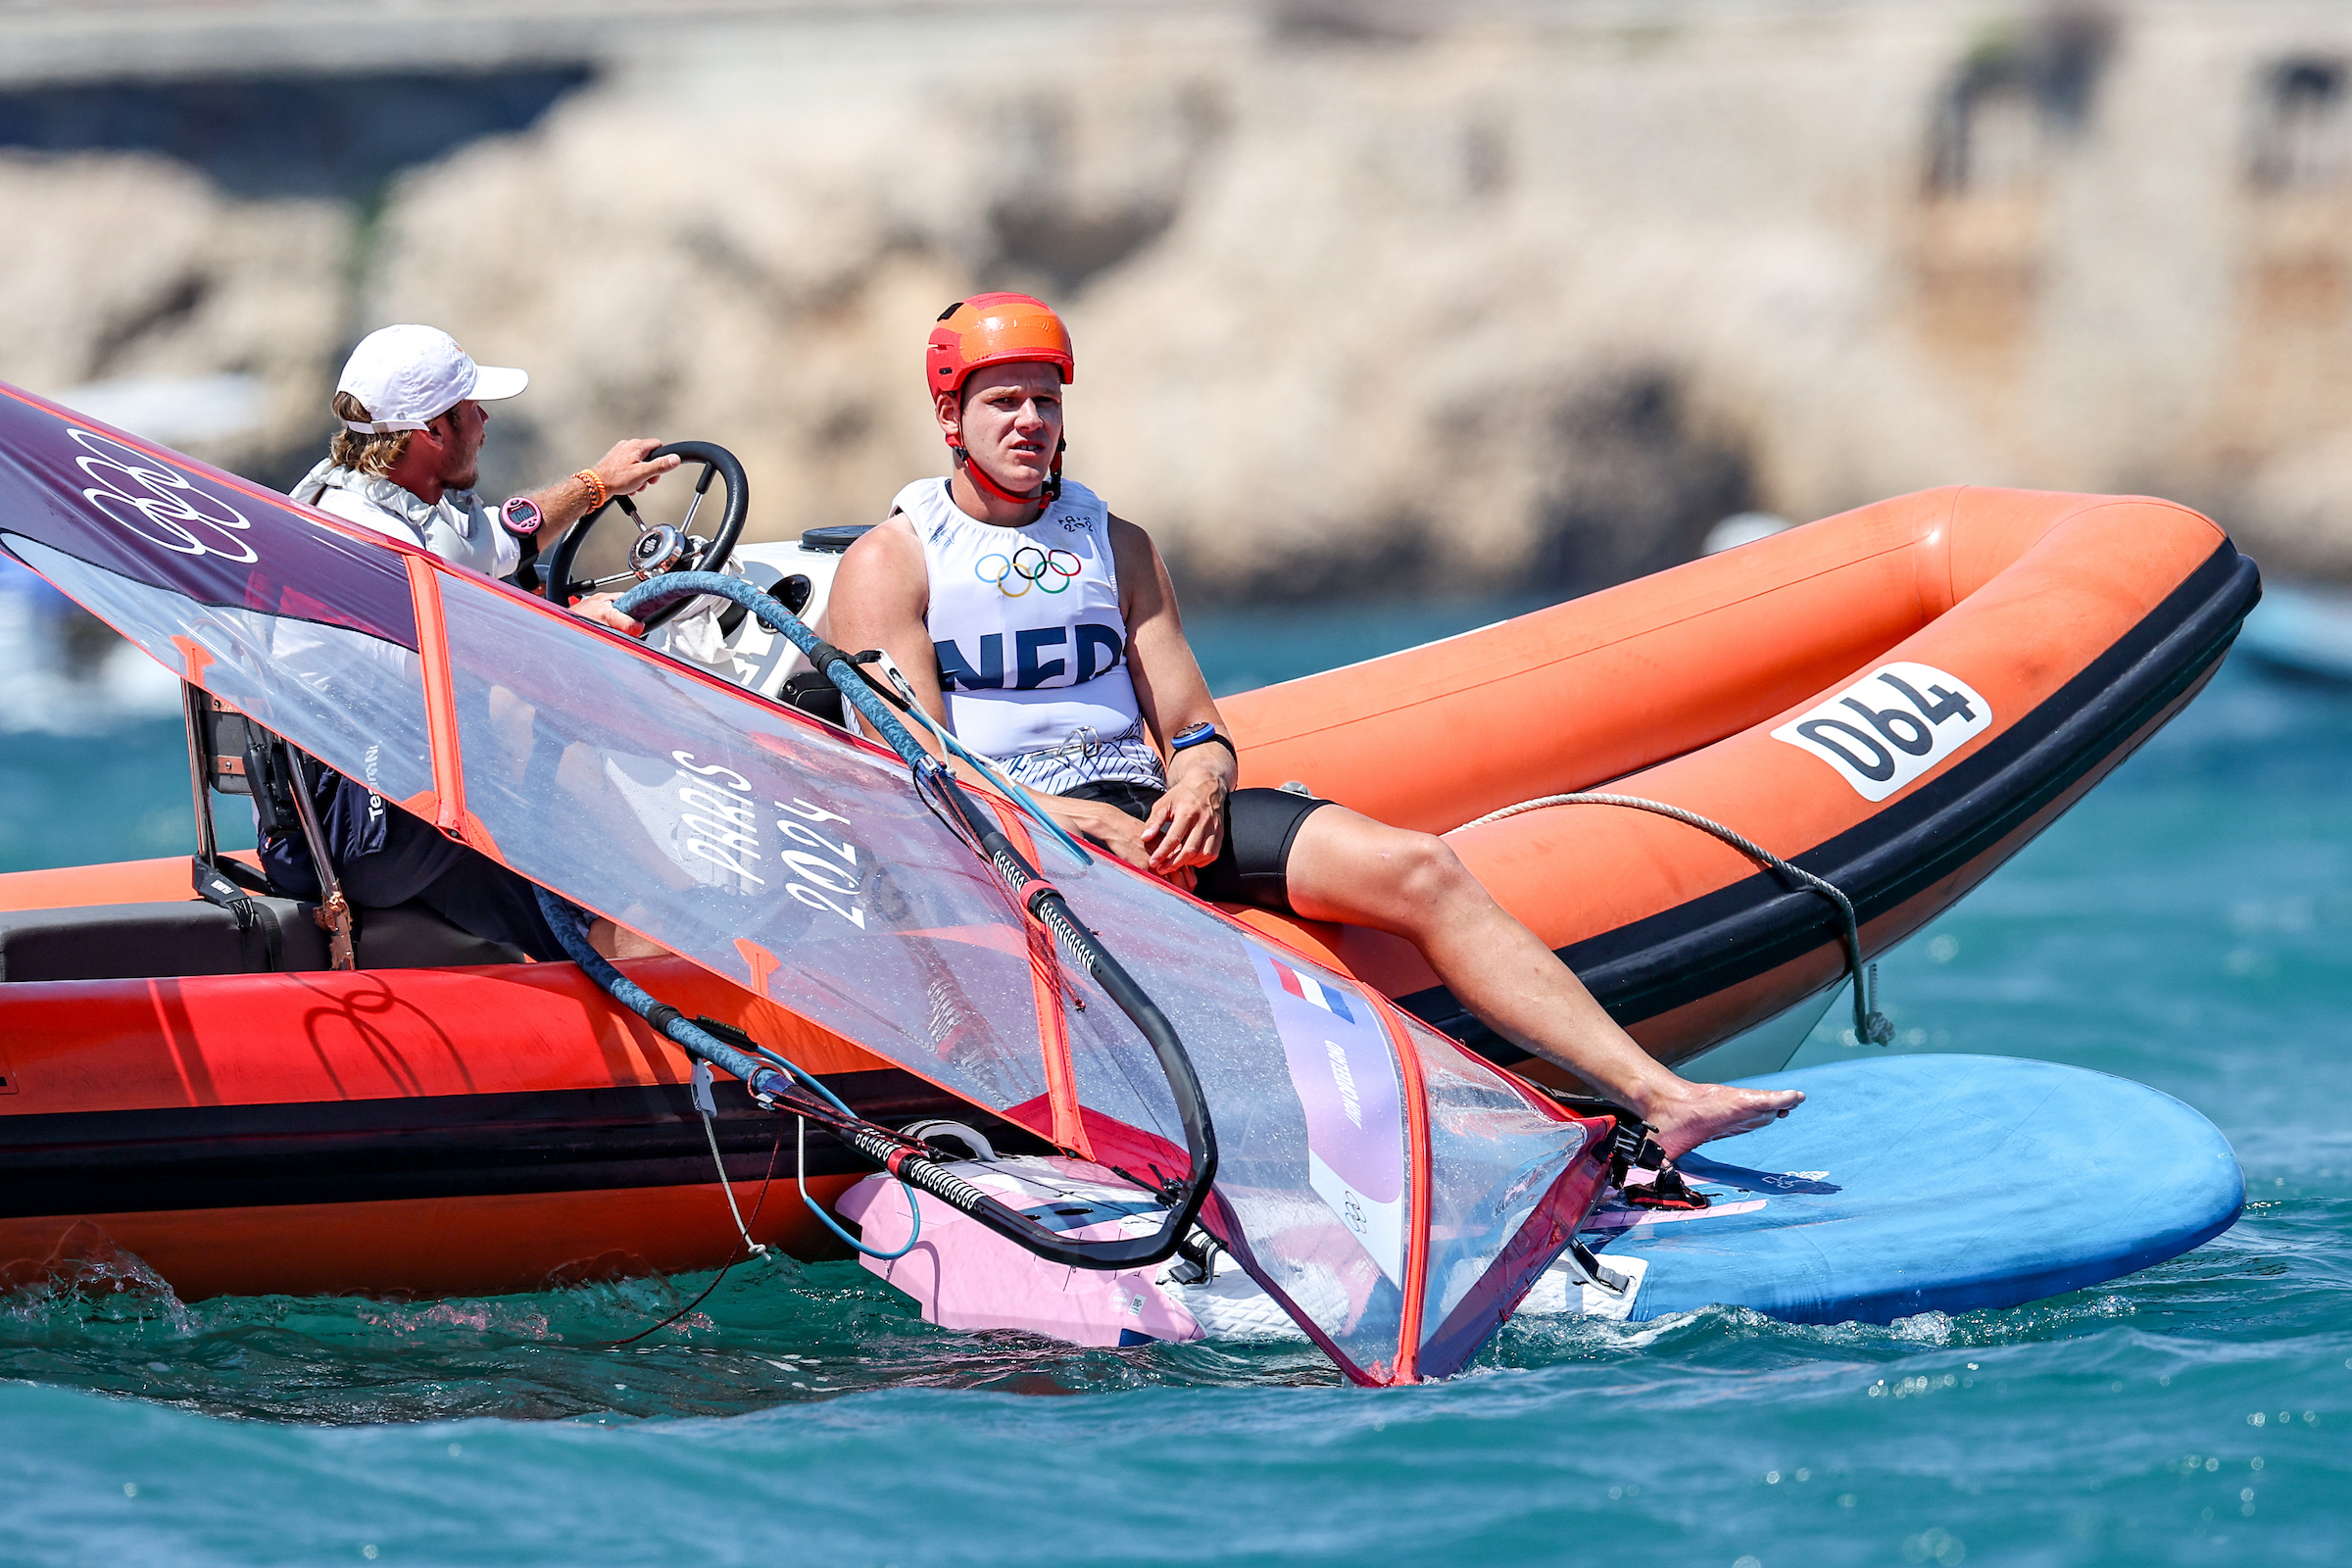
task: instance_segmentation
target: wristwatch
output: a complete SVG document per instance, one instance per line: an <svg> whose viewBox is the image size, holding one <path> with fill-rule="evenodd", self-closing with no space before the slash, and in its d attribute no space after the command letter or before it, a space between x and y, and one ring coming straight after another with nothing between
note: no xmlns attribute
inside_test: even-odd
<svg viewBox="0 0 2352 1568"><path fill-rule="evenodd" d="M1234 749L1231 741L1217 731L1213 725L1205 721L1197 721L1181 728L1168 738L1171 754L1197 745L1213 743L1224 746L1231 753Z"/></svg>
<svg viewBox="0 0 2352 1568"><path fill-rule="evenodd" d="M499 522L509 533L519 539L527 539L536 535L544 520L540 508L527 497L515 497L505 502L498 511Z"/></svg>

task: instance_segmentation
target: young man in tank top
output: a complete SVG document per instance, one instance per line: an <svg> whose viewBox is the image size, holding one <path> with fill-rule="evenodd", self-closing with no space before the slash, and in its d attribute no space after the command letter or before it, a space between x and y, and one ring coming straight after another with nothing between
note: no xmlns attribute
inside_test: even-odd
<svg viewBox="0 0 2352 1568"><path fill-rule="evenodd" d="M887 519L848 551L831 591L828 633L839 646L887 650L932 716L1033 792L1064 826L1209 900L1250 904L1388 932L1412 941L1455 997L1499 1035L1563 1067L1650 1121L1671 1155L1784 1114L1803 1098L1690 1083L1656 1062L1614 1023L1552 952L1497 905L1438 837L1390 827L1332 803L1271 789L1236 790L1237 759L1184 632L1170 578L1150 537L1082 485L1062 479L1063 389L1075 372L1066 330L1048 306L1026 296L991 293L951 306L933 332L926 365L939 426L953 455L953 472L905 488Z"/></svg>

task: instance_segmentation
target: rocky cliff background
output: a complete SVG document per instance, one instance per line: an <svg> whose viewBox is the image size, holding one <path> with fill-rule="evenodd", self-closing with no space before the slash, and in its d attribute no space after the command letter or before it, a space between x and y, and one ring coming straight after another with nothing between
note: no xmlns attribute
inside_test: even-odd
<svg viewBox="0 0 2352 1568"><path fill-rule="evenodd" d="M529 368L531 391L495 412L490 486L520 486L582 466L623 433L713 438L748 462L759 536L876 517L900 483L940 466L920 384L920 342L941 306L978 288L1026 288L1064 305L1078 343L1070 468L1157 534L1193 594L1260 597L1596 586L1689 558L1711 523L1748 508L1800 519L1945 481L2164 493L2212 511L2275 570L2352 576L2352 7L2293 0L2040 5L1916 0L1267 0L1263 3L547 4L514 0L19 6L0 12L0 375L280 484L322 452L333 370L361 332L394 319L446 325L481 360Z"/></svg>

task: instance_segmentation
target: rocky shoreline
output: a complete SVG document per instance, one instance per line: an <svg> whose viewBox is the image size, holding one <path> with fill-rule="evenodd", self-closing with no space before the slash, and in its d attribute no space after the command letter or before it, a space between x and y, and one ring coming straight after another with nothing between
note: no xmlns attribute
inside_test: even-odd
<svg viewBox="0 0 2352 1568"><path fill-rule="evenodd" d="M1081 352L1070 467L1153 530L1197 592L1257 598L1594 586L1688 559L1711 522L1748 507L1803 517L1946 481L2163 493L2212 510L2272 566L2352 576L2352 109L2344 75L2352 14L2288 0L1994 9L1932 0L1465 4L1450 8L1282 4L553 6L427 1L328 30L314 6L36 8L0 17L0 191L19 240L0 281L0 377L44 393L238 373L256 388L247 427L184 444L263 479L290 481L324 443L323 395L345 346L372 323L426 318L535 382L493 425L492 485L563 471L624 432L718 439L748 462L760 536L872 517L904 479L938 463L914 368L929 317L976 287L1029 287L1066 303ZM158 37L201 12L245 39L242 69L184 39L173 67Z"/></svg>

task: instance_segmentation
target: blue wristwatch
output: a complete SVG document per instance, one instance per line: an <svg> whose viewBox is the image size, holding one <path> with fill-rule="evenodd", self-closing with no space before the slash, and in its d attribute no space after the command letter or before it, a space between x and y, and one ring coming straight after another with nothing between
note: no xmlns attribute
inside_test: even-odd
<svg viewBox="0 0 2352 1568"><path fill-rule="evenodd" d="M1168 738L1171 752L1179 752L1193 746L1212 742L1226 745L1230 751L1232 745L1220 735L1212 724L1204 721L1197 721L1181 728Z"/></svg>

